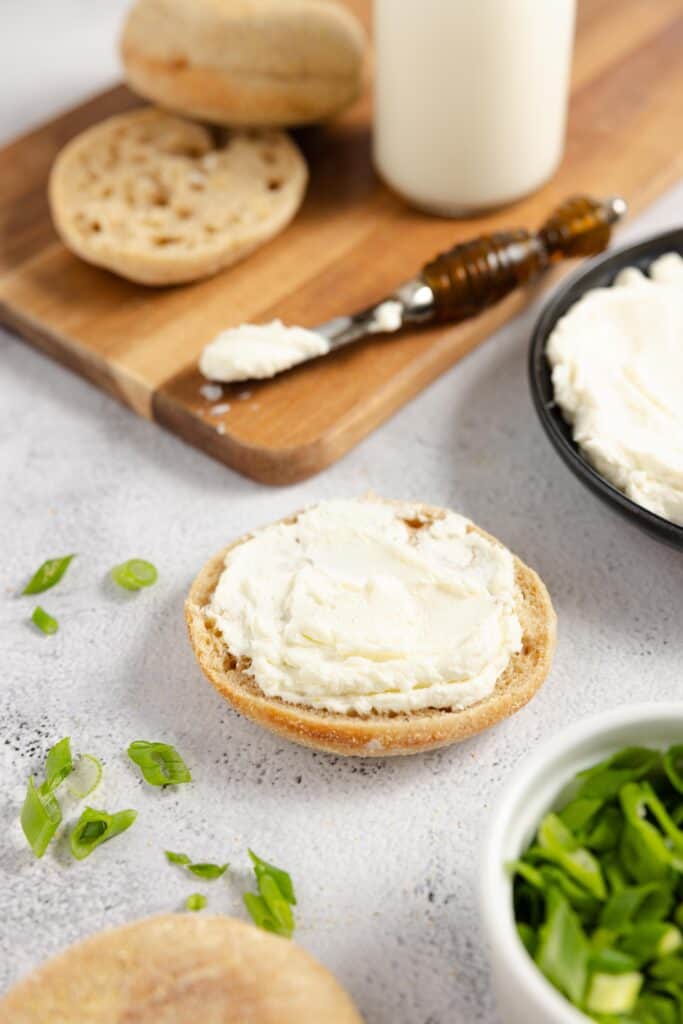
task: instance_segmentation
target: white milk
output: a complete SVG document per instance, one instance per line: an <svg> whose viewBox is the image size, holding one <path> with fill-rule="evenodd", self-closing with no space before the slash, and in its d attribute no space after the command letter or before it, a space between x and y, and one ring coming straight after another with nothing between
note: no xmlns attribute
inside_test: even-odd
<svg viewBox="0 0 683 1024"><path fill-rule="evenodd" d="M417 206L442 215L456 215L511 201L537 188L555 171L562 157L576 0L374 0L376 63L374 149L376 167L389 185Z"/></svg>

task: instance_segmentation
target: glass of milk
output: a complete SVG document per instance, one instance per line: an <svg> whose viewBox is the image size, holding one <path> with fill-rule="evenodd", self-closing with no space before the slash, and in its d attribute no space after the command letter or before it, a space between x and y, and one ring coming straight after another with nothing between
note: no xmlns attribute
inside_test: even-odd
<svg viewBox="0 0 683 1024"><path fill-rule="evenodd" d="M536 189L554 173L563 155L576 0L374 0L376 66L375 86L374 162L382 178L415 206L443 216L457 216L508 203Z"/></svg>

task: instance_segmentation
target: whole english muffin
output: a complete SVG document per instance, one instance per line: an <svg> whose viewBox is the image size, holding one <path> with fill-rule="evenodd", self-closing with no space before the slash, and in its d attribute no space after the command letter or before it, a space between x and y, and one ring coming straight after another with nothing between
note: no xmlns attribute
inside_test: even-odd
<svg viewBox="0 0 683 1024"><path fill-rule="evenodd" d="M241 921L222 916L175 914L151 918L104 932L75 945L49 961L11 989L0 1005L0 1020L6 1024L230 1024L363 1024L349 997L332 975L297 945Z"/></svg>
<svg viewBox="0 0 683 1024"><path fill-rule="evenodd" d="M277 130L234 131L217 147L207 128L150 107L109 118L72 139L59 154L49 177L49 199L54 224L65 245L80 257L137 282L150 285L178 284L205 277L237 262L282 230L297 212L305 192L307 173L305 161L291 138Z"/></svg>
<svg viewBox="0 0 683 1024"><path fill-rule="evenodd" d="M121 42L121 53L128 83L135 91L167 108L221 124L294 125L329 118L350 104L360 91L366 42L364 30L353 13L334 0L137 0L126 19Z"/></svg>
<svg viewBox="0 0 683 1024"><path fill-rule="evenodd" d="M548 674L555 645L556 618L547 590L538 576L497 541L464 519L466 535L472 534L511 558L514 583L514 610L522 639L487 696L461 708L427 706L408 711L380 710L342 712L266 694L256 678L251 660L231 652L220 630L212 600L231 553L253 537L263 536L264 530L243 537L210 559L193 583L185 607L191 643L205 675L223 697L238 710L261 725L296 742L318 749L350 755L367 756L401 755L440 747L469 737L519 710L536 692ZM418 503L380 502L390 507L397 521L405 524L408 545L415 541L418 531L434 528L452 512ZM269 640L259 607L253 610L254 630ZM391 617L402 631L401 608L392 606ZM310 509L274 525L295 524ZM293 585L287 594L288 609L298 600ZM279 553L271 550L272 571L276 571ZM357 620L368 614L366 606L358 606ZM324 607L324 586L314 596ZM314 570L316 555L304 556ZM340 542L338 560L343 565L343 546ZM285 630L293 628L291 620L282 624ZM376 657L386 662L387 656L381 652ZM248 578L242 586L251 589ZM376 586L370 579L365 588ZM420 690L419 680L415 680L415 689ZM316 637L308 637L315 645Z"/></svg>

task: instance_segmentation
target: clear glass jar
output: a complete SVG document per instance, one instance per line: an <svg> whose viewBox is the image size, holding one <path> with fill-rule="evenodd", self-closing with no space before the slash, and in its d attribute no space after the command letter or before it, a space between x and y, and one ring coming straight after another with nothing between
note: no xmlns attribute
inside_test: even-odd
<svg viewBox="0 0 683 1024"><path fill-rule="evenodd" d="M374 162L387 183L414 205L440 215L455 216L510 202L537 188L555 172L563 154L576 0L374 0L375 68Z"/></svg>

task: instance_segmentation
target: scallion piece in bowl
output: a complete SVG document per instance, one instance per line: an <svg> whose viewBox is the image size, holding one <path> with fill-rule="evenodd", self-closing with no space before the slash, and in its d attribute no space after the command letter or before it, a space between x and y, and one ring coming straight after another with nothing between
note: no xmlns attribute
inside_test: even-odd
<svg viewBox="0 0 683 1024"><path fill-rule="evenodd" d="M520 860L512 864L514 909L519 936L530 956L552 984L581 1011L599 1022L616 1021L634 1024L676 1024L683 1019L683 813L683 746L675 746L664 752L638 747L626 748L577 775L569 800L541 820L534 838Z"/></svg>

